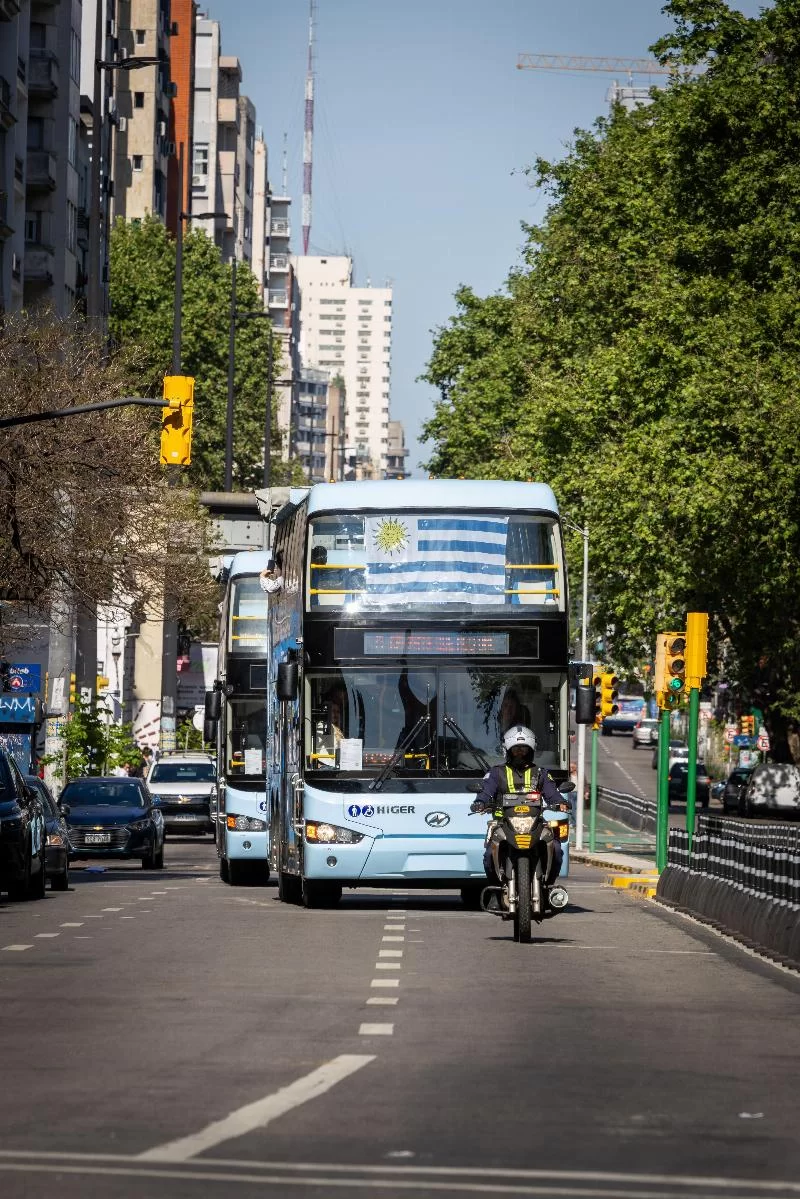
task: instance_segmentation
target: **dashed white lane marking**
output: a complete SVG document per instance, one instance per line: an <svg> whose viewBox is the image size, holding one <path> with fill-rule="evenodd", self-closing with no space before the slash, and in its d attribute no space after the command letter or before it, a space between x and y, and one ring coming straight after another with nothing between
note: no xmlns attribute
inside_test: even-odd
<svg viewBox="0 0 800 1199"><path fill-rule="evenodd" d="M121 916L120 919L124 919L131 920L135 919L135 917L131 916Z"/></svg>
<svg viewBox="0 0 800 1199"><path fill-rule="evenodd" d="M384 979L372 979L370 985L373 988L384 988L399 987L399 979Z"/></svg>
<svg viewBox="0 0 800 1199"><path fill-rule="evenodd" d="M90 936L86 935L77 935L73 938L76 939L82 939L80 940L92 939Z"/></svg>
<svg viewBox="0 0 800 1199"><path fill-rule="evenodd" d="M401 970L401 963L397 962L390 962L380 961L375 964L375 969L397 970Z"/></svg>
<svg viewBox="0 0 800 1199"><path fill-rule="evenodd" d="M167 890L164 890L160 891L154 891L150 894L153 896L159 895L163 895L167 894Z"/></svg>
<svg viewBox="0 0 800 1199"><path fill-rule="evenodd" d="M57 937L61 935L60 933L41 933L39 934L35 934L35 939L53 938Z"/></svg>
<svg viewBox="0 0 800 1199"><path fill-rule="evenodd" d="M100 910L103 912L119 912L124 909L121 907L107 907Z"/></svg>
<svg viewBox="0 0 800 1199"><path fill-rule="evenodd" d="M405 942L405 937L401 935L396 936L392 935L384 935L382 938L382 942Z"/></svg>
<svg viewBox="0 0 800 1199"><path fill-rule="evenodd" d="M398 1001L398 997L382 997L369 997L366 1001L367 1005L383 1005L387 1006L392 1005L397 1005Z"/></svg>
<svg viewBox="0 0 800 1199"><path fill-rule="evenodd" d="M67 928L82 927L84 923L82 920L77 922L62 922L60 927Z"/></svg>
<svg viewBox="0 0 800 1199"><path fill-rule="evenodd" d="M379 949L379 958L402 958L404 954L404 950L388 949Z"/></svg>
<svg viewBox="0 0 800 1199"><path fill-rule="evenodd" d="M359 1035L364 1036L391 1036L394 1032L394 1023L362 1023L359 1028Z"/></svg>
<svg viewBox="0 0 800 1199"><path fill-rule="evenodd" d="M83 914L85 919L103 919L103 916L99 914Z"/></svg>
<svg viewBox="0 0 800 1199"><path fill-rule="evenodd" d="M302 1078L255 1102L240 1108L224 1118L189 1136L163 1144L138 1155L139 1161L183 1162L188 1160L220 1143L264 1127L279 1116L325 1093L341 1081L375 1060L374 1055L360 1055L348 1054L338 1056Z"/></svg>
<svg viewBox="0 0 800 1199"><path fill-rule="evenodd" d="M0 951L19 952L33 948L33 944L10 944L3 947Z"/></svg>

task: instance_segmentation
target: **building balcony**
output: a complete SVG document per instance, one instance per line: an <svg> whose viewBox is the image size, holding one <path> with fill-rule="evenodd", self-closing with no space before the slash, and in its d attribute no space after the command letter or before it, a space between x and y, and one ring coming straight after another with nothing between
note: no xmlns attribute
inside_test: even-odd
<svg viewBox="0 0 800 1199"><path fill-rule="evenodd" d="M278 254L270 255L269 265L271 273L276 272L284 272L289 270L290 263L288 255Z"/></svg>
<svg viewBox="0 0 800 1199"><path fill-rule="evenodd" d="M28 191L55 190L57 183L57 167L55 155L49 151L43 150L34 150L28 152L26 185Z"/></svg>
<svg viewBox="0 0 800 1199"><path fill-rule="evenodd" d="M12 20L20 13L21 5L21 0L0 0L0 21L8 21Z"/></svg>
<svg viewBox="0 0 800 1199"><path fill-rule="evenodd" d="M36 289L52 286L54 278L55 260L55 252L53 247L35 243L26 243L24 267L24 279L26 290L30 287Z"/></svg>
<svg viewBox="0 0 800 1199"><path fill-rule="evenodd" d="M282 218L271 219L270 226L270 235L273 236L289 238L291 235L290 222Z"/></svg>
<svg viewBox="0 0 800 1199"><path fill-rule="evenodd" d="M32 48L30 54L28 65L28 89L30 97L40 99L53 98L58 95L59 81L59 69L57 57L49 50L37 48Z"/></svg>
<svg viewBox="0 0 800 1199"><path fill-rule="evenodd" d="M4 77L0 76L0 127L6 130L10 129L17 120L12 110L11 105L12 101L11 86L8 81Z"/></svg>
<svg viewBox="0 0 800 1199"><path fill-rule="evenodd" d="M268 303L270 308L282 308L284 309L288 307L288 292L285 290L270 290L269 293Z"/></svg>
<svg viewBox="0 0 800 1199"><path fill-rule="evenodd" d="M236 98L227 98L225 99L218 99L217 119L219 124L227 124L236 126L238 122L238 107Z"/></svg>

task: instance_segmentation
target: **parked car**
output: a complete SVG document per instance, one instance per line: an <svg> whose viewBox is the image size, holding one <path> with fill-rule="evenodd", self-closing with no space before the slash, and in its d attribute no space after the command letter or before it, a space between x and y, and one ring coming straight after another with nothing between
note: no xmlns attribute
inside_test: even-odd
<svg viewBox="0 0 800 1199"><path fill-rule="evenodd" d="M800 767L790 764L767 763L755 766L747 784L740 794L738 811L740 815L747 816L765 815L783 819L800 817Z"/></svg>
<svg viewBox="0 0 800 1199"><path fill-rule="evenodd" d="M160 810L167 831L179 833L203 833L215 831L216 823L212 817L211 800L216 798L216 770L213 758L209 754L198 752L182 752L162 756L148 770L147 781L154 803Z"/></svg>
<svg viewBox="0 0 800 1199"><path fill-rule="evenodd" d="M26 784L38 794L43 806L46 825L46 871L52 890L65 891L69 889L69 856L70 844L66 816L69 812L68 804L66 812L62 810L44 781L33 774L25 776Z"/></svg>
<svg viewBox="0 0 800 1199"><path fill-rule="evenodd" d="M144 869L161 869L164 865L164 820L158 808L153 806L152 798L145 780L133 777L85 777L69 781L59 797L62 807L69 805L68 828L74 859L99 858L140 858Z"/></svg>
<svg viewBox="0 0 800 1199"><path fill-rule="evenodd" d="M668 768L669 770L676 761L688 761L688 747L684 742L677 740L671 740L669 743L668 760ZM654 748L651 764L653 769L657 769L658 765L658 746Z"/></svg>
<svg viewBox="0 0 800 1199"><path fill-rule="evenodd" d="M0 748L0 891L7 891L10 898L22 900L44 898L46 884L46 830L45 813L38 795L26 782L12 756Z"/></svg>
<svg viewBox="0 0 800 1199"><path fill-rule="evenodd" d="M668 779L668 798L670 802L686 802L688 787L688 761L677 761L670 767ZM696 765L696 786L695 793L696 803L703 808L708 808L710 801L710 789L712 781L703 762L698 761Z"/></svg>
<svg viewBox="0 0 800 1199"><path fill-rule="evenodd" d="M754 767L737 767L729 775L723 784L720 797L722 801L723 811L726 813L739 811L739 803L743 792L753 772Z"/></svg>
<svg viewBox="0 0 800 1199"><path fill-rule="evenodd" d="M657 744L659 732L659 719L644 717L637 722L634 727L632 737L633 748L637 749L640 745L645 746Z"/></svg>

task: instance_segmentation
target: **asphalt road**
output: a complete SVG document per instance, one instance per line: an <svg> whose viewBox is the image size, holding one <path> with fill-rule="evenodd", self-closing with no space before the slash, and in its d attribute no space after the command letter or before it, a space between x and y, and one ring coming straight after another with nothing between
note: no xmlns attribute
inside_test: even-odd
<svg viewBox="0 0 800 1199"><path fill-rule="evenodd" d="M218 881L212 844L172 839L163 873L126 865L98 874L75 870L71 892L28 904L0 903L0 1187L4 1199L111 1197L360 1196L373 1199L449 1195L556 1195L568 1199L789 1196L800 1193L797 1063L800 1052L800 980L687 922L604 885L602 871L577 866L570 881L571 908L537 929L533 945L515 946L507 923L463 909L452 892L350 892L338 910L309 912L279 904L274 887L231 889Z"/></svg>

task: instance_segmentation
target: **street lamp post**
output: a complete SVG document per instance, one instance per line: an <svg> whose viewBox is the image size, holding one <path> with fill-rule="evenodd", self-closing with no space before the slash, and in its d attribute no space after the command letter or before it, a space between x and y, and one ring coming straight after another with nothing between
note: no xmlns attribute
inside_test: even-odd
<svg viewBox="0 0 800 1199"><path fill-rule="evenodd" d="M575 836L575 845L577 849L583 849L584 801L585 779L585 752L586 726L580 723L577 727L577 788ZM589 532L588 525L581 527L562 517L563 523L581 535L583 543L582 613L581 618L581 662L585 662L587 653L588 609L588 552Z"/></svg>

